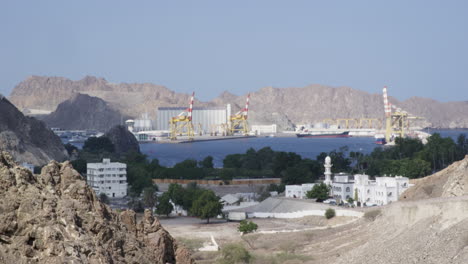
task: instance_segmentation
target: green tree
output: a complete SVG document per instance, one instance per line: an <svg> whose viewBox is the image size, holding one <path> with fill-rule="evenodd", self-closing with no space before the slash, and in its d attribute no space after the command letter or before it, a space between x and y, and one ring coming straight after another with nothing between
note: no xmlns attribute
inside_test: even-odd
<svg viewBox="0 0 468 264"><path fill-rule="evenodd" d="M241 168L242 166L243 155L241 154L230 154L225 157L223 161L223 167L226 168Z"/></svg>
<svg viewBox="0 0 468 264"><path fill-rule="evenodd" d="M170 196L168 192L166 192L160 197L159 202L156 208L156 213L159 215L164 215L169 216L169 215L173 210L174 209L172 204L170 202Z"/></svg>
<svg viewBox="0 0 468 264"><path fill-rule="evenodd" d="M273 158L273 168L272 168L275 175L279 175L288 168L293 167L300 163L302 159L301 156L297 155L296 153L288 152L275 152L275 154Z"/></svg>
<svg viewBox="0 0 468 264"><path fill-rule="evenodd" d="M326 184L322 183L318 184L315 184L311 190L306 193L306 197L310 199L315 199L319 202L321 202L325 200L329 197L329 188Z"/></svg>
<svg viewBox="0 0 468 264"><path fill-rule="evenodd" d="M71 161L73 168L81 174L85 174L87 171L87 161L83 159L77 159L73 161Z"/></svg>
<svg viewBox="0 0 468 264"><path fill-rule="evenodd" d="M156 193L158 189L156 184L151 186L143 188L143 203L145 207L150 207L152 212L153 212L155 206L157 202L157 195Z"/></svg>
<svg viewBox="0 0 468 264"><path fill-rule="evenodd" d="M72 156L72 154L77 153L79 152L77 151L79 151L77 147L69 143L68 143L64 145L65 149L66 149L69 156Z"/></svg>
<svg viewBox="0 0 468 264"><path fill-rule="evenodd" d="M225 168L220 171L220 179L226 184L231 181L234 177L235 173L234 173L233 169L227 168Z"/></svg>
<svg viewBox="0 0 468 264"><path fill-rule="evenodd" d="M214 192L210 190L203 190L200 195L193 203L190 211L193 215L202 219L206 219L209 224L209 219L221 214L222 212L223 205L220 201L220 197L216 196Z"/></svg>
<svg viewBox="0 0 468 264"><path fill-rule="evenodd" d="M174 165L174 169L190 169L197 168L197 161L192 159L188 159Z"/></svg>
<svg viewBox="0 0 468 264"><path fill-rule="evenodd" d="M214 167L213 161L213 157L212 156L208 156L200 162L200 167L203 168L207 168L209 169Z"/></svg>
<svg viewBox="0 0 468 264"><path fill-rule="evenodd" d="M250 233L256 231L258 227L258 225L251 221L243 220L239 223L238 231L244 234Z"/></svg>
<svg viewBox="0 0 468 264"><path fill-rule="evenodd" d="M116 150L113 144L110 139L104 136L100 136L102 137L91 137L89 138L84 142L83 149L85 151L93 153L107 152L112 153Z"/></svg>
<svg viewBox="0 0 468 264"><path fill-rule="evenodd" d="M431 166L434 172L444 168L450 164L455 161L456 151L456 146L454 141L450 138L442 138L439 133L435 133L428 138L428 141L424 148L419 154L419 158L423 159L431 163Z"/></svg>
<svg viewBox="0 0 468 264"><path fill-rule="evenodd" d="M258 163L261 170L268 170L272 169L273 163L273 158L275 154L275 152L269 147L265 147L257 151L257 163Z"/></svg>
<svg viewBox="0 0 468 264"><path fill-rule="evenodd" d="M170 199L171 200L172 200L174 204L181 206L183 206L184 202L184 194L186 191L181 185L172 183L169 186L167 193Z"/></svg>
<svg viewBox="0 0 468 264"><path fill-rule="evenodd" d="M254 148L249 148L244 156L242 164L242 168L248 169L251 170L259 170L260 168L260 164L258 161L257 153Z"/></svg>

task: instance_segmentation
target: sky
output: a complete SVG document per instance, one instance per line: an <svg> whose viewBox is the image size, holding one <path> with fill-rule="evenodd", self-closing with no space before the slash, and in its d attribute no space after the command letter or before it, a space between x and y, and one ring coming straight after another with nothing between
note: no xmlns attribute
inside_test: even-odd
<svg viewBox="0 0 468 264"><path fill-rule="evenodd" d="M403 100L413 96L427 97L442 101L468 101L468 1L394 0L342 1L286 0L178 1L84 1L10 1L0 0L0 93L8 95L15 85L31 75L60 76L77 81L87 75L102 77L111 82L143 83L148 82L163 85L174 91L189 93L195 91L199 99L207 101L226 91L239 95L258 90L263 87L301 87L311 84L346 86L372 93L380 93L384 84L389 87L389 95Z"/></svg>

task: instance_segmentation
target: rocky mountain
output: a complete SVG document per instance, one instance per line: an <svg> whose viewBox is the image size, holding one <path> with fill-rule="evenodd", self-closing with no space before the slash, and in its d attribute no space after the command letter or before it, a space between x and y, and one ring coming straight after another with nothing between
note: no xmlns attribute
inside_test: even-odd
<svg viewBox="0 0 468 264"><path fill-rule="evenodd" d="M250 123L263 124L277 123L284 129L294 124L319 122L327 118L384 118L383 102L380 88L373 94L346 87L333 87L321 85L311 85L301 88L281 88L265 87L251 94L250 115ZM123 113L135 118L146 111L154 117L156 108L162 106L186 106L190 95L177 93L171 91L165 87L152 84L112 84L101 78L87 76L83 80L75 81L59 77L47 77L33 76L18 84L12 92L10 98L14 104L23 110L30 109L54 110L60 102L67 100L75 93L82 93L101 98ZM390 102L414 115L425 117L425 122L418 124L425 126L451 128L457 128L468 127L468 101L442 103L431 99L415 97L402 101L389 97ZM234 111L243 107L245 103L245 95L238 96L225 92L210 102L194 102L199 106L218 106L230 103Z"/></svg>
<svg viewBox="0 0 468 264"><path fill-rule="evenodd" d="M11 153L16 161L21 162L27 162L36 165L43 165L47 163L51 160L63 161L68 157L67 153L61 141L52 131L47 128L43 122L31 117L26 117L4 97L0 99L0 149Z"/></svg>
<svg viewBox="0 0 468 264"><path fill-rule="evenodd" d="M0 263L160 263L193 263L188 251L181 247L177 243L152 214L147 209L141 221L137 223L134 211L115 212L99 201L95 193L86 183L79 173L74 170L69 162L62 163L52 162L43 168L40 175L34 175L26 169L17 166L9 154L3 151L0 155Z"/></svg>
<svg viewBox="0 0 468 264"><path fill-rule="evenodd" d="M105 101L97 97L86 95L87 94L73 93L70 98L60 103L57 107L55 111L41 119L50 127L58 127L63 129L74 130L95 129L99 131L107 131L112 127L119 124L129 118L123 115L118 111L109 106Z"/></svg>
<svg viewBox="0 0 468 264"><path fill-rule="evenodd" d="M136 117L143 113L147 112L152 115L157 107L162 106L186 105L189 100L189 95L176 93L162 86L147 83L139 84L129 84L125 83L117 84L111 83L102 78L87 76L81 80L75 81L60 77L53 77L31 76L16 86L10 95L10 99L16 106L22 110L31 109L37 109L54 111L60 103L70 98L77 93L85 94L103 99L116 109L120 110L125 115Z"/></svg>
<svg viewBox="0 0 468 264"><path fill-rule="evenodd" d="M110 129L105 135L105 136L109 138L113 144L115 148L115 152L120 155L121 154L129 152L133 152L140 153L140 149L139 144L134 135L130 132L128 130L125 126L117 125Z"/></svg>

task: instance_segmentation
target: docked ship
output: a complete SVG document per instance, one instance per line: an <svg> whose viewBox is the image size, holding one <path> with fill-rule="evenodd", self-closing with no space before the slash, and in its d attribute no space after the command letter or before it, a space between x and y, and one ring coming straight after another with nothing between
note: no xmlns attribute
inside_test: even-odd
<svg viewBox="0 0 468 264"><path fill-rule="evenodd" d="M343 138L350 137L349 132L350 131L343 131L343 132L331 129L329 130L322 130L310 131L306 130L300 133L297 133L296 136L300 138Z"/></svg>

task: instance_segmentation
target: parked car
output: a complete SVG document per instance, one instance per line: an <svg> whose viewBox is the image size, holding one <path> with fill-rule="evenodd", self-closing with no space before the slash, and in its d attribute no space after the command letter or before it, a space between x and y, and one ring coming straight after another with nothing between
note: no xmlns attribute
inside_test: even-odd
<svg viewBox="0 0 468 264"><path fill-rule="evenodd" d="M336 204L336 200L334 199L328 199L322 202L325 204L337 205Z"/></svg>

